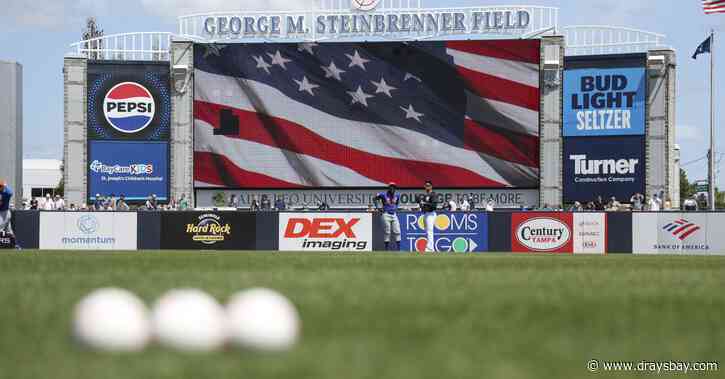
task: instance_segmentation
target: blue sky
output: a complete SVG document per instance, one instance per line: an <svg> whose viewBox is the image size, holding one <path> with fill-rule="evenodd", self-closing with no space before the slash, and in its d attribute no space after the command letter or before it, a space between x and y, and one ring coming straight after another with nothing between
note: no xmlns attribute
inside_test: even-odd
<svg viewBox="0 0 725 379"><path fill-rule="evenodd" d="M98 0L5 0L0 18L0 59L18 61L24 66L24 157L29 158L62 158L63 132L63 95L62 78L63 56L70 51L69 44L80 39L85 17L93 15L97 17L106 34L142 31L176 31L175 16L193 11L280 8L303 8L314 4L315 0L128 0L121 2ZM690 57L711 28L720 33L720 42L725 40L725 15L703 15L699 0L597 0L575 1L561 1L511 2L560 7L560 25L608 25L623 26L660 33L667 35L667 44L675 49L678 55L677 117L677 142L681 146L683 164L705 156L708 140L708 56L703 56L696 62ZM422 0L425 7L497 5L507 2L484 0ZM725 82L725 42L716 46L716 62L722 62L716 72L717 83L716 87L718 103L724 103L722 87ZM685 166L691 179L706 179L706 160ZM725 151L725 133L717 132L716 149ZM717 125L725 126L725 112L716 111ZM718 179L721 189L724 182Z"/></svg>

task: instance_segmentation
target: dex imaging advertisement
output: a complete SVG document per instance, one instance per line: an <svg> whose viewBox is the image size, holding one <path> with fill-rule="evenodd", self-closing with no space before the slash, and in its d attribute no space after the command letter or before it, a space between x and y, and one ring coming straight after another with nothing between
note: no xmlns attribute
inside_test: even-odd
<svg viewBox="0 0 725 379"><path fill-rule="evenodd" d="M441 213L437 215L434 233L434 244L436 252L448 252L459 253L482 252L488 251L488 216L484 213L475 213ZM425 252L427 240L423 213L406 213L398 215L401 227L401 250L412 252Z"/></svg>
<svg viewBox="0 0 725 379"><path fill-rule="evenodd" d="M279 213L279 251L372 251L372 215L368 213Z"/></svg>
<svg viewBox="0 0 725 379"><path fill-rule="evenodd" d="M564 176L563 181L564 203L572 203L576 201L585 202L593 201L597 196L602 196L605 201L615 196L619 201L626 202L636 193L644 193L645 187L645 143L643 137L602 137L600 138L565 138L564 143Z"/></svg>
<svg viewBox="0 0 725 379"><path fill-rule="evenodd" d="M169 83L169 63L129 63L103 62L88 64L88 89L87 94L88 140L142 140L163 141L168 140L170 135L171 107Z"/></svg>
<svg viewBox="0 0 725 379"><path fill-rule="evenodd" d="M115 195L119 197L123 194L128 201L144 201L154 193L159 201L167 201L169 188L169 159L168 142L131 142L89 141L88 168L88 192L90 201L95 200L96 193L104 196Z"/></svg>
<svg viewBox="0 0 725 379"><path fill-rule="evenodd" d="M564 137L634 135L644 135L645 129L646 87L646 71L644 67L637 68L585 69L566 70L564 76Z"/></svg>

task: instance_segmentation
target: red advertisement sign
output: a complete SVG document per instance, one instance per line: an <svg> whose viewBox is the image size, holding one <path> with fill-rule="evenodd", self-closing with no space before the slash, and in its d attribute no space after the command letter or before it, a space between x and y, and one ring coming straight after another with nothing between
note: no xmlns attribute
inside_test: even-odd
<svg viewBox="0 0 725 379"><path fill-rule="evenodd" d="M516 213L512 214L512 223L511 227L512 243L512 251L524 253L531 252L564 253L573 253L574 236L573 225L573 215L570 213L547 213L530 212L526 213Z"/></svg>

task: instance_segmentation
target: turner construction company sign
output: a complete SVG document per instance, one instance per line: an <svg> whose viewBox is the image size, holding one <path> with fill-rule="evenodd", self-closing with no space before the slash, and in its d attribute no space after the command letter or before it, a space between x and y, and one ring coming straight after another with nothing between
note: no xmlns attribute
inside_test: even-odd
<svg viewBox="0 0 725 379"><path fill-rule="evenodd" d="M534 9L527 7L488 7L447 9L379 9L378 5L379 1L369 0L351 0L352 4L349 10L329 10L302 12L282 12L276 13L266 12L214 13L180 17L180 28L185 34L196 36L212 41L257 38L280 37L309 39L363 36L406 37L461 34L499 34L509 36L519 36L532 30L534 19Z"/></svg>

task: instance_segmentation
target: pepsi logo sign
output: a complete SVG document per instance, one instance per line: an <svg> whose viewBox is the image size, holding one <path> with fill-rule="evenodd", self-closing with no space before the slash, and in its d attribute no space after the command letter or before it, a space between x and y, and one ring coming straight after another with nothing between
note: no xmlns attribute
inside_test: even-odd
<svg viewBox="0 0 725 379"><path fill-rule="evenodd" d="M103 104L103 109L106 120L114 129L122 133L130 134L139 132L146 128L154 119L155 111L155 102L153 97L149 91L143 86L134 82L124 82L116 85L109 90L105 97Z"/></svg>
<svg viewBox="0 0 725 379"><path fill-rule="evenodd" d="M559 220L551 218L533 218L519 225L516 231L516 237L519 243L534 251L544 251L542 252L554 251L563 247L568 243L572 235L569 226Z"/></svg>

